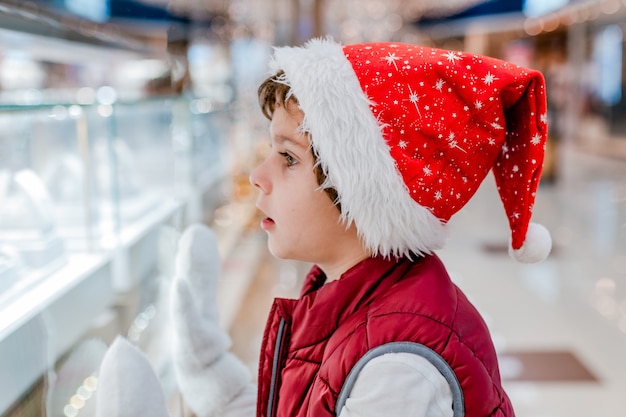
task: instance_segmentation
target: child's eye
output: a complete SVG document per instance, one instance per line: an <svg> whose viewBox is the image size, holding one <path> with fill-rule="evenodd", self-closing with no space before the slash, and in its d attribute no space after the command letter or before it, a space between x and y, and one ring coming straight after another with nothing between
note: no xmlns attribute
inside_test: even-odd
<svg viewBox="0 0 626 417"><path fill-rule="evenodd" d="M297 163L296 159L286 152L280 152L280 155L285 159L287 167L295 165Z"/></svg>

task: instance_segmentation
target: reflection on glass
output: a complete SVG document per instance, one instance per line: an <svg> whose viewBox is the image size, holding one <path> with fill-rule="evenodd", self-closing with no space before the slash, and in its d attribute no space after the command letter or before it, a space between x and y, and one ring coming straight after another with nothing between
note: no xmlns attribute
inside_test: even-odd
<svg viewBox="0 0 626 417"><path fill-rule="evenodd" d="M94 166L97 170L96 175L98 179L98 183L104 193L113 192L117 198L123 199L132 197L141 193L141 183L134 154L124 139L118 138L111 142L110 146L103 141L98 141L98 145L96 145Z"/></svg>
<svg viewBox="0 0 626 417"><path fill-rule="evenodd" d="M122 223L127 223L137 219L158 204L158 195L152 192L144 185L139 168L141 165L138 161L137 155L128 145L127 141L121 138L117 138L107 144L100 140L94 151L94 165L97 169L95 174L100 194L106 198L103 207L103 211L107 217L115 219L118 213Z"/></svg>
<svg viewBox="0 0 626 417"><path fill-rule="evenodd" d="M0 294L7 290L15 284L18 278L18 272L21 265L21 260L19 254L12 248L6 245L4 246L0 246Z"/></svg>
<svg viewBox="0 0 626 417"><path fill-rule="evenodd" d="M44 267L64 255L64 249L63 244L57 236L51 212L51 201L44 183L32 170L23 169L14 172L7 170L0 171L0 244L10 245L17 250L27 266L34 268Z"/></svg>

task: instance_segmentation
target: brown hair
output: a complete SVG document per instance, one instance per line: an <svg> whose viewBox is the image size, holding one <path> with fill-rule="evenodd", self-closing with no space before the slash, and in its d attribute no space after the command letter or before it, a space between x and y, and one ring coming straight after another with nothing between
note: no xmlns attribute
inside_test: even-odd
<svg viewBox="0 0 626 417"><path fill-rule="evenodd" d="M298 104L298 99L292 94L290 94L290 86L284 81L285 75L283 71L280 71L274 75L269 77L261 83L258 89L258 98L262 113L267 119L271 121L276 107L282 105L287 109L289 104ZM327 178L321 166L317 163L318 157L313 147L312 152L315 162L314 168L318 184L321 186ZM336 206L341 210L340 204L338 200L338 192L333 188L325 188L324 190L329 196Z"/></svg>

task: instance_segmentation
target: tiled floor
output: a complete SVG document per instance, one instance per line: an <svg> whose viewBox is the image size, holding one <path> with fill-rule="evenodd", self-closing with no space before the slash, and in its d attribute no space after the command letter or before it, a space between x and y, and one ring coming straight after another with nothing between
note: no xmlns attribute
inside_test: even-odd
<svg viewBox="0 0 626 417"><path fill-rule="evenodd" d="M481 311L490 327L500 357L502 376L519 417L607 417L626 416L626 161L595 157L571 146L560 150L559 176L555 183L541 186L537 197L534 220L549 227L555 242L551 258L541 264L527 265L514 263L503 250L509 235L506 219L492 179L488 178L471 202L451 220L448 244L439 254L446 264L453 278ZM264 249L264 234L254 229L244 235L243 244L261 248L261 255L256 255L258 266L241 309L232 322L233 350L245 360L256 375L256 360L266 314L273 296L297 296L300 282L308 266L292 262L274 260Z"/></svg>

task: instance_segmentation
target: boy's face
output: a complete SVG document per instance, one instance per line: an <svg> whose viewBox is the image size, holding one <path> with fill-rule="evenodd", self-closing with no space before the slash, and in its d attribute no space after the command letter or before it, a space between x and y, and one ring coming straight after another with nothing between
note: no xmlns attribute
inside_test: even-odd
<svg viewBox="0 0 626 417"><path fill-rule="evenodd" d="M348 228L340 223L340 213L327 194L319 187L314 170L314 159L306 136L297 130L303 119L303 114L294 104L287 104L287 109L281 105L275 109L270 127L271 143L271 150L259 166L254 169L250 176L250 182L260 190L257 206L267 217L262 220L261 227L268 233L268 244L270 252L278 258L298 260L315 263L320 265L341 262L338 258L345 255L345 250L361 248L354 225Z"/></svg>

